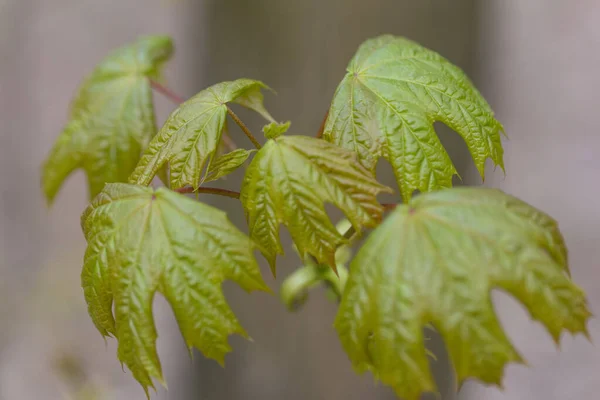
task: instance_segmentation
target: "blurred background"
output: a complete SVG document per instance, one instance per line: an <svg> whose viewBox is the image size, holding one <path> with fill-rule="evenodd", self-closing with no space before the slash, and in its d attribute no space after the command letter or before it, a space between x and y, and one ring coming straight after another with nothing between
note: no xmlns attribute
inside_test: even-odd
<svg viewBox="0 0 600 400"><path fill-rule="evenodd" d="M82 172L68 180L51 211L46 207L40 191L40 165L66 121L67 106L79 82L107 52L144 34L167 33L174 37L178 53L167 69L168 85L185 97L219 81L247 77L265 80L279 95L267 95L266 104L278 120L292 120L292 132L315 134L352 54L363 40L385 32L406 36L435 50L466 70L496 111L510 138L505 142L507 175L489 169L485 184L506 190L556 217L569 245L573 277L588 293L593 312L600 311L600 207L600 139L595 118L599 108L600 2L596 0L418 0L250 0L0 0L0 301L0 400L67 399L144 399L142 388L118 365L114 340L105 344L88 317L78 279L85 245L78 217L88 201ZM159 297L155 304L159 351L170 391L159 388L153 399L292 399L394 399L392 391L364 376L355 376L331 326L337 307L316 290L299 313L288 313L275 295L245 294L233 285L225 284L227 298L255 342L232 338L234 352L228 356L225 370L198 354L191 361L167 304ZM532 367L508 366L503 391L470 381L463 386L458 399L512 400L595 399L600 394L600 350L581 338L565 336L559 353L545 330L531 320L518 303L507 296L495 295L498 312L512 339ZM479 184L473 164L459 136L442 127L439 132L466 183ZM441 358L433 367L444 399L454 399L453 379L438 340L431 344ZM242 208L234 201L222 200L233 221L243 227ZM279 263L282 278L299 264L289 245L286 258ZM159 124L175 106L157 94ZM600 339L600 324L594 319L588 324L592 337ZM383 168L379 176L387 184L393 184L389 169ZM260 126L247 114L241 114L256 131ZM240 181L239 173L226 182L234 188ZM265 273L270 286L278 285Z"/></svg>

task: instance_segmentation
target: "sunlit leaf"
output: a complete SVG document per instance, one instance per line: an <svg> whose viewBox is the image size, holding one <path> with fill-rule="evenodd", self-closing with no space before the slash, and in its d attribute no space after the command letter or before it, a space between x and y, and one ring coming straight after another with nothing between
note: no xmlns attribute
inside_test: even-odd
<svg viewBox="0 0 600 400"><path fill-rule="evenodd" d="M88 244L82 274L82 284L90 316L102 335L112 335L118 339L118 357L131 371L144 388L153 387L153 378L163 381L161 367L156 350L156 333L152 311L152 302L156 292L162 293L172 307L187 346L198 348L205 356L223 363L225 354L231 350L227 337L234 333L247 336L225 300L221 288L222 282L227 279L233 280L246 290L269 290L262 279L253 251L254 243L230 223L224 212L164 188L154 190L147 187L125 184L108 184L83 214L82 225Z"/></svg>
<svg viewBox="0 0 600 400"><path fill-rule="evenodd" d="M52 203L64 181L74 170L81 168L86 172L89 185L89 193L91 198L101 191L106 182L125 182L139 160L142 152L156 131L151 88L148 78L159 79L162 66L172 54L173 46L170 38L162 36L152 36L143 38L128 46L119 49L102 61L80 87L71 108L70 120L62 133L58 138L43 167L42 184L48 203Z"/></svg>
<svg viewBox="0 0 600 400"><path fill-rule="evenodd" d="M478 170L483 178L486 159L490 158L497 165L503 168L503 150L501 142L502 125L496 120L490 107L463 72L438 54L404 38L385 35L367 41L361 46L347 68L347 73L338 87L333 99L324 131L324 139L345 148L355 151L364 165L373 172L379 158L383 157L391 163L404 200L408 201L415 190L426 192L452 186L452 178L456 170L449 156L442 145L432 125L436 121L442 121L463 137L473 157Z"/></svg>
<svg viewBox="0 0 600 400"><path fill-rule="evenodd" d="M522 362L521 357L510 343L495 314L490 291L495 288L505 290L523 303L533 318L541 322L557 343L562 331L586 333L586 322L590 316L584 293L569 279L567 271L567 256L563 239L554 220L527 204L498 190L465 188L444 190L418 196L407 205L401 205L373 232L350 265L350 274L335 323L340 339L354 366L359 372L370 371L380 380L393 387L399 396L408 400L417 400L422 392L436 390L428 365L422 331L424 326L431 322L443 337L460 383L471 376L489 384L500 384L507 362Z"/></svg>
<svg viewBox="0 0 600 400"><path fill-rule="evenodd" d="M252 238L261 245L261 250L269 262L274 273L276 254L283 254L279 236L279 224L286 224L302 258L306 253L314 255L318 261L335 269L334 255L337 247L347 242L331 222L325 210L324 203L331 203L343 211L358 232L363 227L373 227L380 221L383 209L375 198L379 193L392 191L377 182L369 172L358 162L354 153L314 138L299 136L282 136L270 140L255 156L246 172L240 198L245 210Z"/></svg>
<svg viewBox="0 0 600 400"><path fill-rule="evenodd" d="M223 82L212 86L202 91L178 107L170 116L148 147L138 165L130 178L130 182L142 185L148 185L163 165L168 163L170 168L170 182L171 188L176 189L189 185L195 188L199 187L202 182L205 167L210 164L219 147L227 116L227 103L238 103L259 113L270 121L274 120L263 107L261 89L268 88L261 82L248 79L241 79L231 82Z"/></svg>

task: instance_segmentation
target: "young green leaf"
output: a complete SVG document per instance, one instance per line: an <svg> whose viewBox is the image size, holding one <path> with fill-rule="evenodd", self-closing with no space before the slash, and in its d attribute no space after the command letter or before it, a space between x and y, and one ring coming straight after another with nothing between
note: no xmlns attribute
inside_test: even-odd
<svg viewBox="0 0 600 400"><path fill-rule="evenodd" d="M156 132L155 119L152 100L152 92L148 78L159 79L162 66L172 54L173 46L170 38L162 36L143 37L129 46L118 49L99 64L79 89L71 108L70 121L54 145L43 167L42 184L48 203L52 203L64 180L76 169L81 168L85 170L89 184L89 192L91 199L101 191L106 182L126 182L139 159L143 150Z"/></svg>
<svg viewBox="0 0 600 400"><path fill-rule="evenodd" d="M248 79L240 79L232 82L223 82L212 86L202 91L178 107L171 115L147 148L138 165L130 178L130 183L136 183L142 185L148 185L159 170L165 163L169 163L170 171L170 184L173 189L177 189L189 185L195 188L200 187L204 167L210 163L218 149L227 116L227 103L238 103L259 113L270 121L274 120L263 107L261 89L268 87L261 82Z"/></svg>
<svg viewBox="0 0 600 400"><path fill-rule="evenodd" d="M334 257L336 248L347 241L336 229L325 212L324 203L331 203L342 210L358 232L363 227L373 227L380 221L383 210L375 197L382 192L390 192L390 189L378 183L368 171L358 162L354 153L314 138L299 136L283 136L269 140L253 159L246 172L240 197L246 213L251 237L259 244L274 274L276 255L283 253L279 237L279 226L281 222L287 226L302 258L307 253L311 254L321 263L329 265L335 269Z"/></svg>
<svg viewBox="0 0 600 400"><path fill-rule="evenodd" d="M348 276L348 270L346 266L352 256L351 242L349 244L338 247L335 254L336 272L326 266L316 264L314 259L310 257L305 257L304 264L285 278L280 288L280 298L287 308L291 311L296 311L305 303L308 298L309 291L314 287L324 284L327 288L327 295L331 297L336 301L340 301ZM351 223L346 218L336 224L336 230L341 234L348 238L348 233L354 233Z"/></svg>
<svg viewBox="0 0 600 400"><path fill-rule="evenodd" d="M264 126L262 130L265 138L270 139L274 139L278 137L287 132L292 122L288 121L284 123L280 123L272 122L269 124Z"/></svg>
<svg viewBox="0 0 600 400"><path fill-rule="evenodd" d="M243 165L251 154L257 150L237 149L233 151L216 157L212 160L203 181L208 182L217 180L224 176L229 174L236 170Z"/></svg>
<svg viewBox="0 0 600 400"><path fill-rule="evenodd" d="M196 347L206 356L223 363L225 354L231 350L227 340L228 335L235 333L247 336L223 296L221 285L225 279L233 280L246 290L269 290L262 279L253 251L254 243L230 223L224 212L193 200L164 188L157 189L127 184L117 183L107 185L82 215L82 227L88 243L82 273L82 284L90 316L102 335L114 335L118 341L118 357L130 370L146 391L149 386L153 387L152 377L163 381L161 368L156 349L156 333L152 313L152 302L155 292L161 292L172 306L183 336L189 348Z"/></svg>
<svg viewBox="0 0 600 400"><path fill-rule="evenodd" d="M444 190L418 196L407 205L401 205L372 233L351 264L349 277L335 323L342 344L358 372L372 371L376 378L393 387L398 395L409 400L417 400L422 392L435 390L429 369L423 342L422 328L431 321L444 338L460 383L471 376L491 384L500 384L505 364L522 361L520 356L509 342L495 315L490 291L495 288L503 289L521 301L534 319L540 321L557 342L562 331L587 333L586 322L590 316L584 292L569 280L567 272L567 255L562 237L554 220L527 204L498 190L461 188Z"/></svg>
<svg viewBox="0 0 600 400"><path fill-rule="evenodd" d="M385 35L367 41L362 45L348 66L346 75L338 87L333 99L324 131L323 138L342 147L355 151L364 165L373 172L379 158L383 157L391 163L404 201L408 201L415 190L426 192L452 186L452 178L456 170L449 156L442 145L433 127L435 121L442 121L463 137L474 159L477 168L483 179L486 159L491 158L493 162L503 168L503 151L500 134L503 129L485 100L461 70L436 53L406 39L389 35Z"/></svg>

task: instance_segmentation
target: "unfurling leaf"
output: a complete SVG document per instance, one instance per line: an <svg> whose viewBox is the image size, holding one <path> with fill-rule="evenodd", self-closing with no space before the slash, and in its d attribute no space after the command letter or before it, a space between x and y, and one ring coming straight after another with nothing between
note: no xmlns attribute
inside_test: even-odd
<svg viewBox="0 0 600 400"><path fill-rule="evenodd" d="M262 130L265 138L270 139L274 139L278 137L287 132L292 122L288 121L284 123L280 123L272 122L269 124L264 126Z"/></svg>
<svg viewBox="0 0 600 400"><path fill-rule="evenodd" d="M280 298L287 308L291 311L296 311L305 303L308 298L309 291L314 287L324 284L327 288L327 296L335 301L339 301L346 283L348 275L348 270L346 266L352 255L351 243L338 247L335 255L336 269L336 274L332 269L327 266L319 265L310 257L305 257L305 264L297 269L291 274L285 278L280 289ZM349 232L354 233L351 223L346 218L336 224L336 230L346 238Z"/></svg>
<svg viewBox="0 0 600 400"><path fill-rule="evenodd" d="M102 335L113 335L118 341L118 357L130 370L146 391L155 377L162 382L162 372L156 349L156 334L151 305L156 291L162 293L171 305L188 348L197 347L205 356L223 363L225 354L231 350L227 340L228 335L235 333L247 336L223 296L221 283L230 278L246 290L269 290L262 279L253 251L254 243L230 223L224 212L163 188L157 189L120 183L107 185L82 215L82 226L88 244L82 272L82 284L90 316Z"/></svg>
<svg viewBox="0 0 600 400"><path fill-rule="evenodd" d="M442 145L433 127L435 121L443 122L463 137L474 159L476 166L483 179L486 159L491 158L494 164L503 168L503 151L500 134L503 129L485 100L462 71L438 54L404 38L385 35L367 41L362 45L348 66L346 75L338 87L333 99L324 131L324 139L345 148L355 151L364 165L373 172L379 158L383 157L391 163L403 198L407 202L415 190L426 192L452 186L452 178L456 170L449 156Z"/></svg>
<svg viewBox="0 0 600 400"><path fill-rule="evenodd" d="M155 120L150 83L148 78L159 79L162 67L172 53L173 47L171 39L163 36L154 36L141 39L131 45L117 50L98 65L89 77L83 82L71 107L70 120L62 133L58 138L43 167L42 184L48 203L52 203L63 182L75 169L82 168L87 174L90 198L99 193L106 182L125 182L135 167L143 150L156 132Z"/></svg>
<svg viewBox="0 0 600 400"><path fill-rule="evenodd" d="M500 384L507 362L521 362L521 358L508 340L494 312L490 291L495 288L505 290L523 303L533 318L541 322L557 342L562 330L587 334L586 323L590 315L584 293L568 278L567 255L563 239L554 220L531 206L498 190L463 188L444 190L418 196L407 205L400 205L369 237L351 264L349 277L335 323L341 342L357 371L372 371L376 378L393 387L398 395L408 400L417 400L422 392L436 390L430 374L423 341L422 328L431 321L443 337L460 382L470 377L492 384Z"/></svg>
<svg viewBox="0 0 600 400"><path fill-rule="evenodd" d="M229 174L236 170L243 165L251 154L257 150L237 149L229 153L215 157L212 161L204 178L204 182L214 181L219 179L224 176Z"/></svg>
<svg viewBox="0 0 600 400"><path fill-rule="evenodd" d="M354 153L314 138L299 136L282 136L268 141L256 155L248 168L242 185L241 200L245 210L251 236L260 246L261 250L269 262L274 274L276 255L283 253L279 237L279 224L285 224L302 257L307 253L311 254L321 263L329 265L335 269L334 255L337 247L347 242L331 222L325 210L324 203L331 203L343 211L358 232L363 227L373 227L380 221L383 210L375 197L382 192L390 192L390 189L378 183L371 174L358 162Z"/></svg>
<svg viewBox="0 0 600 400"><path fill-rule="evenodd" d="M142 185L148 185L163 165L168 163L170 168L170 188L177 189L189 185L195 188L199 187L203 179L203 171L205 166L209 166L219 147L227 116L227 103L237 103L249 108L261 114L269 121L274 121L262 105L263 97L260 90L268 87L261 82L248 79L241 79L231 82L223 82L212 86L202 91L178 107L169 117L158 133L151 142L130 178L130 182Z"/></svg>

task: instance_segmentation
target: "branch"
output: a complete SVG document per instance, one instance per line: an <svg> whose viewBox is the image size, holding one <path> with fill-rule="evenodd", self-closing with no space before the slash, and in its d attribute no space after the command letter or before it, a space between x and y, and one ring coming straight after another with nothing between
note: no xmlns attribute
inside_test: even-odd
<svg viewBox="0 0 600 400"><path fill-rule="evenodd" d="M322 122L319 130L316 136L316 138L321 139L323 136L326 123L329 114L329 110L328 110L325 115Z"/></svg>
<svg viewBox="0 0 600 400"><path fill-rule="evenodd" d="M261 149L262 146L260 144L254 136L249 129L239 118L228 105L227 107L227 112L246 135L257 149Z"/></svg>
<svg viewBox="0 0 600 400"><path fill-rule="evenodd" d="M172 91L172 90L164 86L158 82L154 80L150 79L150 83L152 88L166 97L174 103L179 105L186 101L185 100L185 99Z"/></svg>
<svg viewBox="0 0 600 400"><path fill-rule="evenodd" d="M154 80L150 79L149 80L152 88L166 97L175 104L179 105L185 102L185 99L181 96L177 94L167 87ZM221 138L226 147L231 151L235 150L238 148L234 141L227 135L223 134Z"/></svg>
<svg viewBox="0 0 600 400"><path fill-rule="evenodd" d="M193 193L199 193L212 194L232 198L239 199L241 193L225 189L206 187L192 188L194 187L182 187L184 188L175 189L174 191L182 194Z"/></svg>

